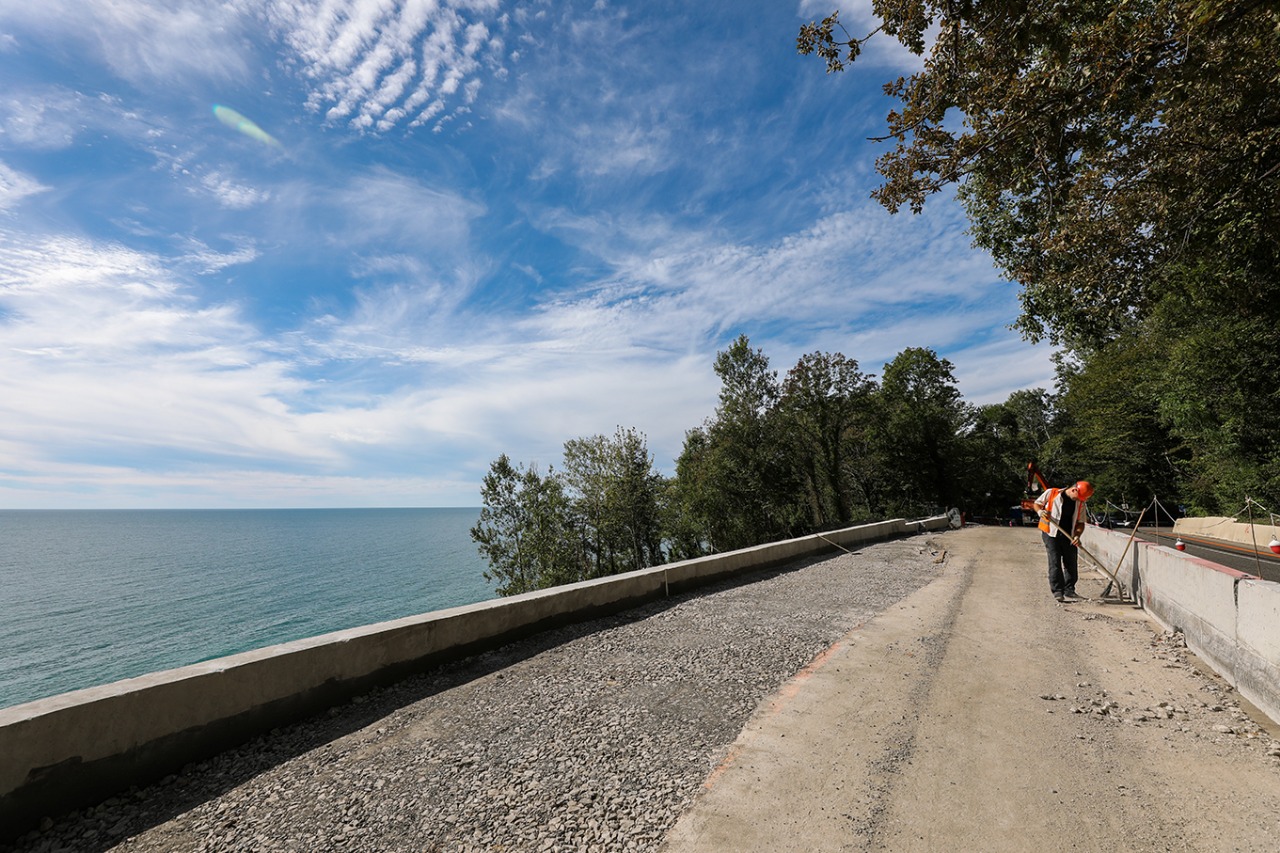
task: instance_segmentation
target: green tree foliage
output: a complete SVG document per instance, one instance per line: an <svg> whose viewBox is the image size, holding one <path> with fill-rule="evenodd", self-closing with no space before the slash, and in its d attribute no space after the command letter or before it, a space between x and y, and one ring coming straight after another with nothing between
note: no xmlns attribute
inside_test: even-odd
<svg viewBox="0 0 1280 853"><path fill-rule="evenodd" d="M878 444L896 491L890 496L890 510L914 514L955 506L961 494L961 477L964 459L961 438L970 424L972 412L964 403L957 388L952 363L926 348L907 348L885 366L878 393L879 417L875 427Z"/></svg>
<svg viewBox="0 0 1280 853"><path fill-rule="evenodd" d="M573 498L585 576L598 577L663 563L661 501L665 495L662 478L656 471L644 437L634 430L619 428L612 440L600 435L566 441L564 452L565 481Z"/></svg>
<svg viewBox="0 0 1280 853"><path fill-rule="evenodd" d="M1091 480L1105 498L1116 504L1146 505L1154 495L1168 501L1178 494L1177 479L1183 454L1159 417L1158 397L1161 372L1145 349L1146 339L1137 336L1118 339L1093 355L1087 370L1068 360L1060 360L1058 378L1062 415L1053 440L1054 457L1062 463L1059 467Z"/></svg>
<svg viewBox="0 0 1280 853"><path fill-rule="evenodd" d="M1038 389L1016 391L1002 403L970 407L959 394L952 364L927 348L906 348L887 364L879 381L841 353L804 354L779 384L766 356L742 336L718 356L715 367L723 383L714 417L687 432L673 479L658 474L643 435L632 429L566 441L561 471L516 466L504 455L494 462L481 490L485 505L472 535L492 568L485 574L507 595L845 526L864 520L930 514L958 506L972 517L1006 519L1023 496L1027 461L1034 459L1053 484L1088 477L1099 489L1098 508L1106 501L1142 507L1155 495L1167 505L1184 502L1179 492L1194 454L1171 435L1161 395L1168 377L1155 367L1151 338L1134 334L1097 349L1088 363L1060 357L1057 395ZM1243 410L1247 401L1223 399L1210 411L1182 415L1202 421L1205 435L1220 433L1218 460L1238 460L1241 446L1263 440L1231 419L1219 420L1216 415ZM1237 468L1213 481L1253 484L1257 469Z"/></svg>
<svg viewBox="0 0 1280 853"><path fill-rule="evenodd" d="M1015 461L1021 460L1020 465L1025 465L1025 461L1035 461L1052 466L1054 461L1049 445L1053 432L1053 425L1056 415L1056 399L1045 390L1038 388L1014 391L1000 407L1006 419L1007 432L1002 438L1005 446L1012 449L1014 454L1011 458Z"/></svg>
<svg viewBox="0 0 1280 853"><path fill-rule="evenodd" d="M801 357L784 379L778 404L781 432L786 438L785 450L796 480L803 490L811 528L821 530L848 525L853 520L855 499L864 506L868 503L867 492L872 481L869 443L867 439L872 420L873 380L859 371L857 362L840 354L815 352Z"/></svg>
<svg viewBox="0 0 1280 853"><path fill-rule="evenodd" d="M690 478L682 496L693 527L702 531L701 539L714 551L732 550L782 538L796 531L802 512L792 480L792 467L785 451L777 406L780 391L776 374L762 350L752 350L747 336L739 336L728 349L718 354L714 368L722 383L715 415L703 428L689 432L677 469L679 479Z"/></svg>
<svg viewBox="0 0 1280 853"><path fill-rule="evenodd" d="M710 441L706 428L697 427L687 431L680 455L676 461L676 476L668 487L664 529L671 557L676 560L696 558L712 552L717 534L713 528L717 519L716 510L723 504L712 485L712 465L709 457Z"/></svg>
<svg viewBox="0 0 1280 853"><path fill-rule="evenodd" d="M511 595L578 580L572 534L574 526L570 503L560 478L550 469L545 476L539 474L535 466L514 466L504 453L493 463L483 482L481 493L483 504L479 521L470 533L490 567L484 578L496 584L499 595Z"/></svg>
<svg viewBox="0 0 1280 853"><path fill-rule="evenodd" d="M1179 485L1184 501L1194 510L1209 514L1236 513L1248 495L1273 508L1280 504L1280 381L1280 318L1232 316L1219 310L1193 317L1191 305L1163 304L1153 337L1163 356L1153 392L1160 415L1178 441L1179 455L1186 459Z"/></svg>
<svg viewBox="0 0 1280 853"><path fill-rule="evenodd" d="M972 427L966 438L966 476L963 490L965 497L961 504L976 516L1008 518L1012 507L1022 498L1019 481L1010 473L1019 469L1018 461L1021 456L1017 451L1016 433L1011 415L1004 404L991 404L976 408ZM1033 456L1021 460L1023 466Z"/></svg>
<svg viewBox="0 0 1280 853"><path fill-rule="evenodd" d="M539 474L535 466L514 466L505 453L493 463L481 487L483 506L478 524L470 532L490 566L485 578L497 584L499 595L508 595L637 569L663 563L663 521L667 513L663 504L671 490L654 468L644 437L633 429L619 429L613 438L598 436L569 440L564 447L564 471Z"/></svg>
<svg viewBox="0 0 1280 853"><path fill-rule="evenodd" d="M1128 2L1025 3L1008 0L907 0L876 4L883 31L923 54L927 29L938 28L923 70L884 87L902 106L888 115L889 150L876 163L886 182L874 194L888 209L921 208L927 196L948 184L961 183L978 240L1024 289L1024 330L1095 343L1124 329L1160 300L1172 270L1195 253L1211 252L1219 269L1274 274L1280 207L1280 101L1274 96L1280 81L1280 10L1273 2L1214 0L1135 0ZM855 60L867 37L850 36L836 15L801 28L799 50L824 56L831 71Z"/></svg>
<svg viewBox="0 0 1280 853"><path fill-rule="evenodd" d="M978 416L961 400L949 362L927 349L907 348L886 366L882 382L860 371L858 362L839 353L814 352L801 357L780 384L765 354L742 335L716 357L715 369L722 382L714 417L688 432L672 480L658 475L643 435L631 429L566 441L561 472L513 465L505 454L495 461L483 482L481 519L471 534L492 567L486 574L504 595L646 567L671 559L686 559L899 514L916 515L948 508L960 500L972 513L987 511L979 495L1017 496L1028 452L1053 452L1052 402L1044 392L1017 392L1002 406L985 407Z"/></svg>
<svg viewBox="0 0 1280 853"><path fill-rule="evenodd" d="M1022 312L1017 324L1026 337L1064 344L1080 367L1073 375L1077 388L1103 389L1120 363L1142 387L1107 434L1113 445L1087 461L1113 470L1117 481L1144 467L1155 483L1160 461L1122 462L1118 447L1148 446L1150 441L1112 437L1165 430L1170 440L1159 456L1184 454L1179 485L1198 508L1209 511L1236 510L1246 494L1280 501L1280 395L1276 395L1280 312L1280 39L1280 6L1269 0L1148 0L1040 4L995 0L906 0L873 4L881 25L869 34L850 34L835 15L801 28L797 47L825 58L829 72L855 61L867 39L883 32L927 58L921 71L885 85L900 105L887 116L887 150L876 162L885 182L873 193L889 210L920 210L929 195L956 184L976 240L1021 289ZM1063 396L1064 412L1085 440L1100 440L1105 413L1079 411L1078 406L1115 395L1080 391Z"/></svg>
<svg viewBox="0 0 1280 853"><path fill-rule="evenodd" d="M963 437L965 459L960 504L976 515L1008 519L1012 508L1020 504L1025 488L1025 466L1033 460L1045 471L1065 470L1059 463L1054 449L1056 433L1056 412L1054 398L1044 389L1016 390L1005 402L977 407L974 411L972 425Z"/></svg>

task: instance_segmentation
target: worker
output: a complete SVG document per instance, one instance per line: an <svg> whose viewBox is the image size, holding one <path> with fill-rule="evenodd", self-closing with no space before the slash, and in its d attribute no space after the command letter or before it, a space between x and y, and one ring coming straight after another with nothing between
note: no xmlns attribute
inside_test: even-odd
<svg viewBox="0 0 1280 853"><path fill-rule="evenodd" d="M1035 500L1034 505L1040 519L1039 527L1048 557L1048 578L1051 592L1057 602L1074 603L1080 600L1075 589L1078 576L1078 541L1085 528L1086 503L1095 491L1088 481L1082 480L1065 489L1049 488Z"/></svg>

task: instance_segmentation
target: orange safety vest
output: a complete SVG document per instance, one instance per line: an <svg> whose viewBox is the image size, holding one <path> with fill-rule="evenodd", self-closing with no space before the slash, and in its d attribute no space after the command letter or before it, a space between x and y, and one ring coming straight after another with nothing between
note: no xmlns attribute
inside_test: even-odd
<svg viewBox="0 0 1280 853"><path fill-rule="evenodd" d="M1040 518L1038 527L1043 532L1047 534L1054 535L1047 516L1051 514L1054 501L1056 500L1058 493L1062 490L1054 488L1051 488L1046 492L1047 498L1045 509L1046 515Z"/></svg>
<svg viewBox="0 0 1280 853"><path fill-rule="evenodd" d="M1050 535L1054 535L1049 519L1052 515L1054 504L1062 489L1056 488L1050 488L1046 493L1045 510L1048 517L1041 517L1038 527L1041 531ZM1075 510L1076 519L1072 519L1064 525L1063 520L1059 519L1056 525L1060 531L1070 537L1074 536L1075 523L1085 502L1077 499Z"/></svg>

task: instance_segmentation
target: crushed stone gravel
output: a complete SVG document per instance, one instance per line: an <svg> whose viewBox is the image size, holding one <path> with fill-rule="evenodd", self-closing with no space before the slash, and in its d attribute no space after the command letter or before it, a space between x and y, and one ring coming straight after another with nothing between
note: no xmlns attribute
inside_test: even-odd
<svg viewBox="0 0 1280 853"><path fill-rule="evenodd" d="M928 535L915 535L789 566L652 603L619 615L551 631L371 693L308 721L278 730L164 779L69 816L49 820L7 849L15 851L438 851L655 851L762 700L844 634L936 578L946 554Z"/></svg>

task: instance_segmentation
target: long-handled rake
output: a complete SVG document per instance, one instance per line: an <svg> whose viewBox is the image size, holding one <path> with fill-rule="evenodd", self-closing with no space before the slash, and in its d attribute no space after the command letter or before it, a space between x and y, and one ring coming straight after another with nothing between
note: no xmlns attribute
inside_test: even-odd
<svg viewBox="0 0 1280 853"><path fill-rule="evenodd" d="M1125 600L1126 596L1125 587L1116 574L1107 568L1082 545L1077 537L1068 536L1073 545L1091 561L1109 580L1108 592L1113 584L1118 591L1121 601ZM1053 530L1064 535L1068 535L1046 514L1043 517Z"/></svg>

